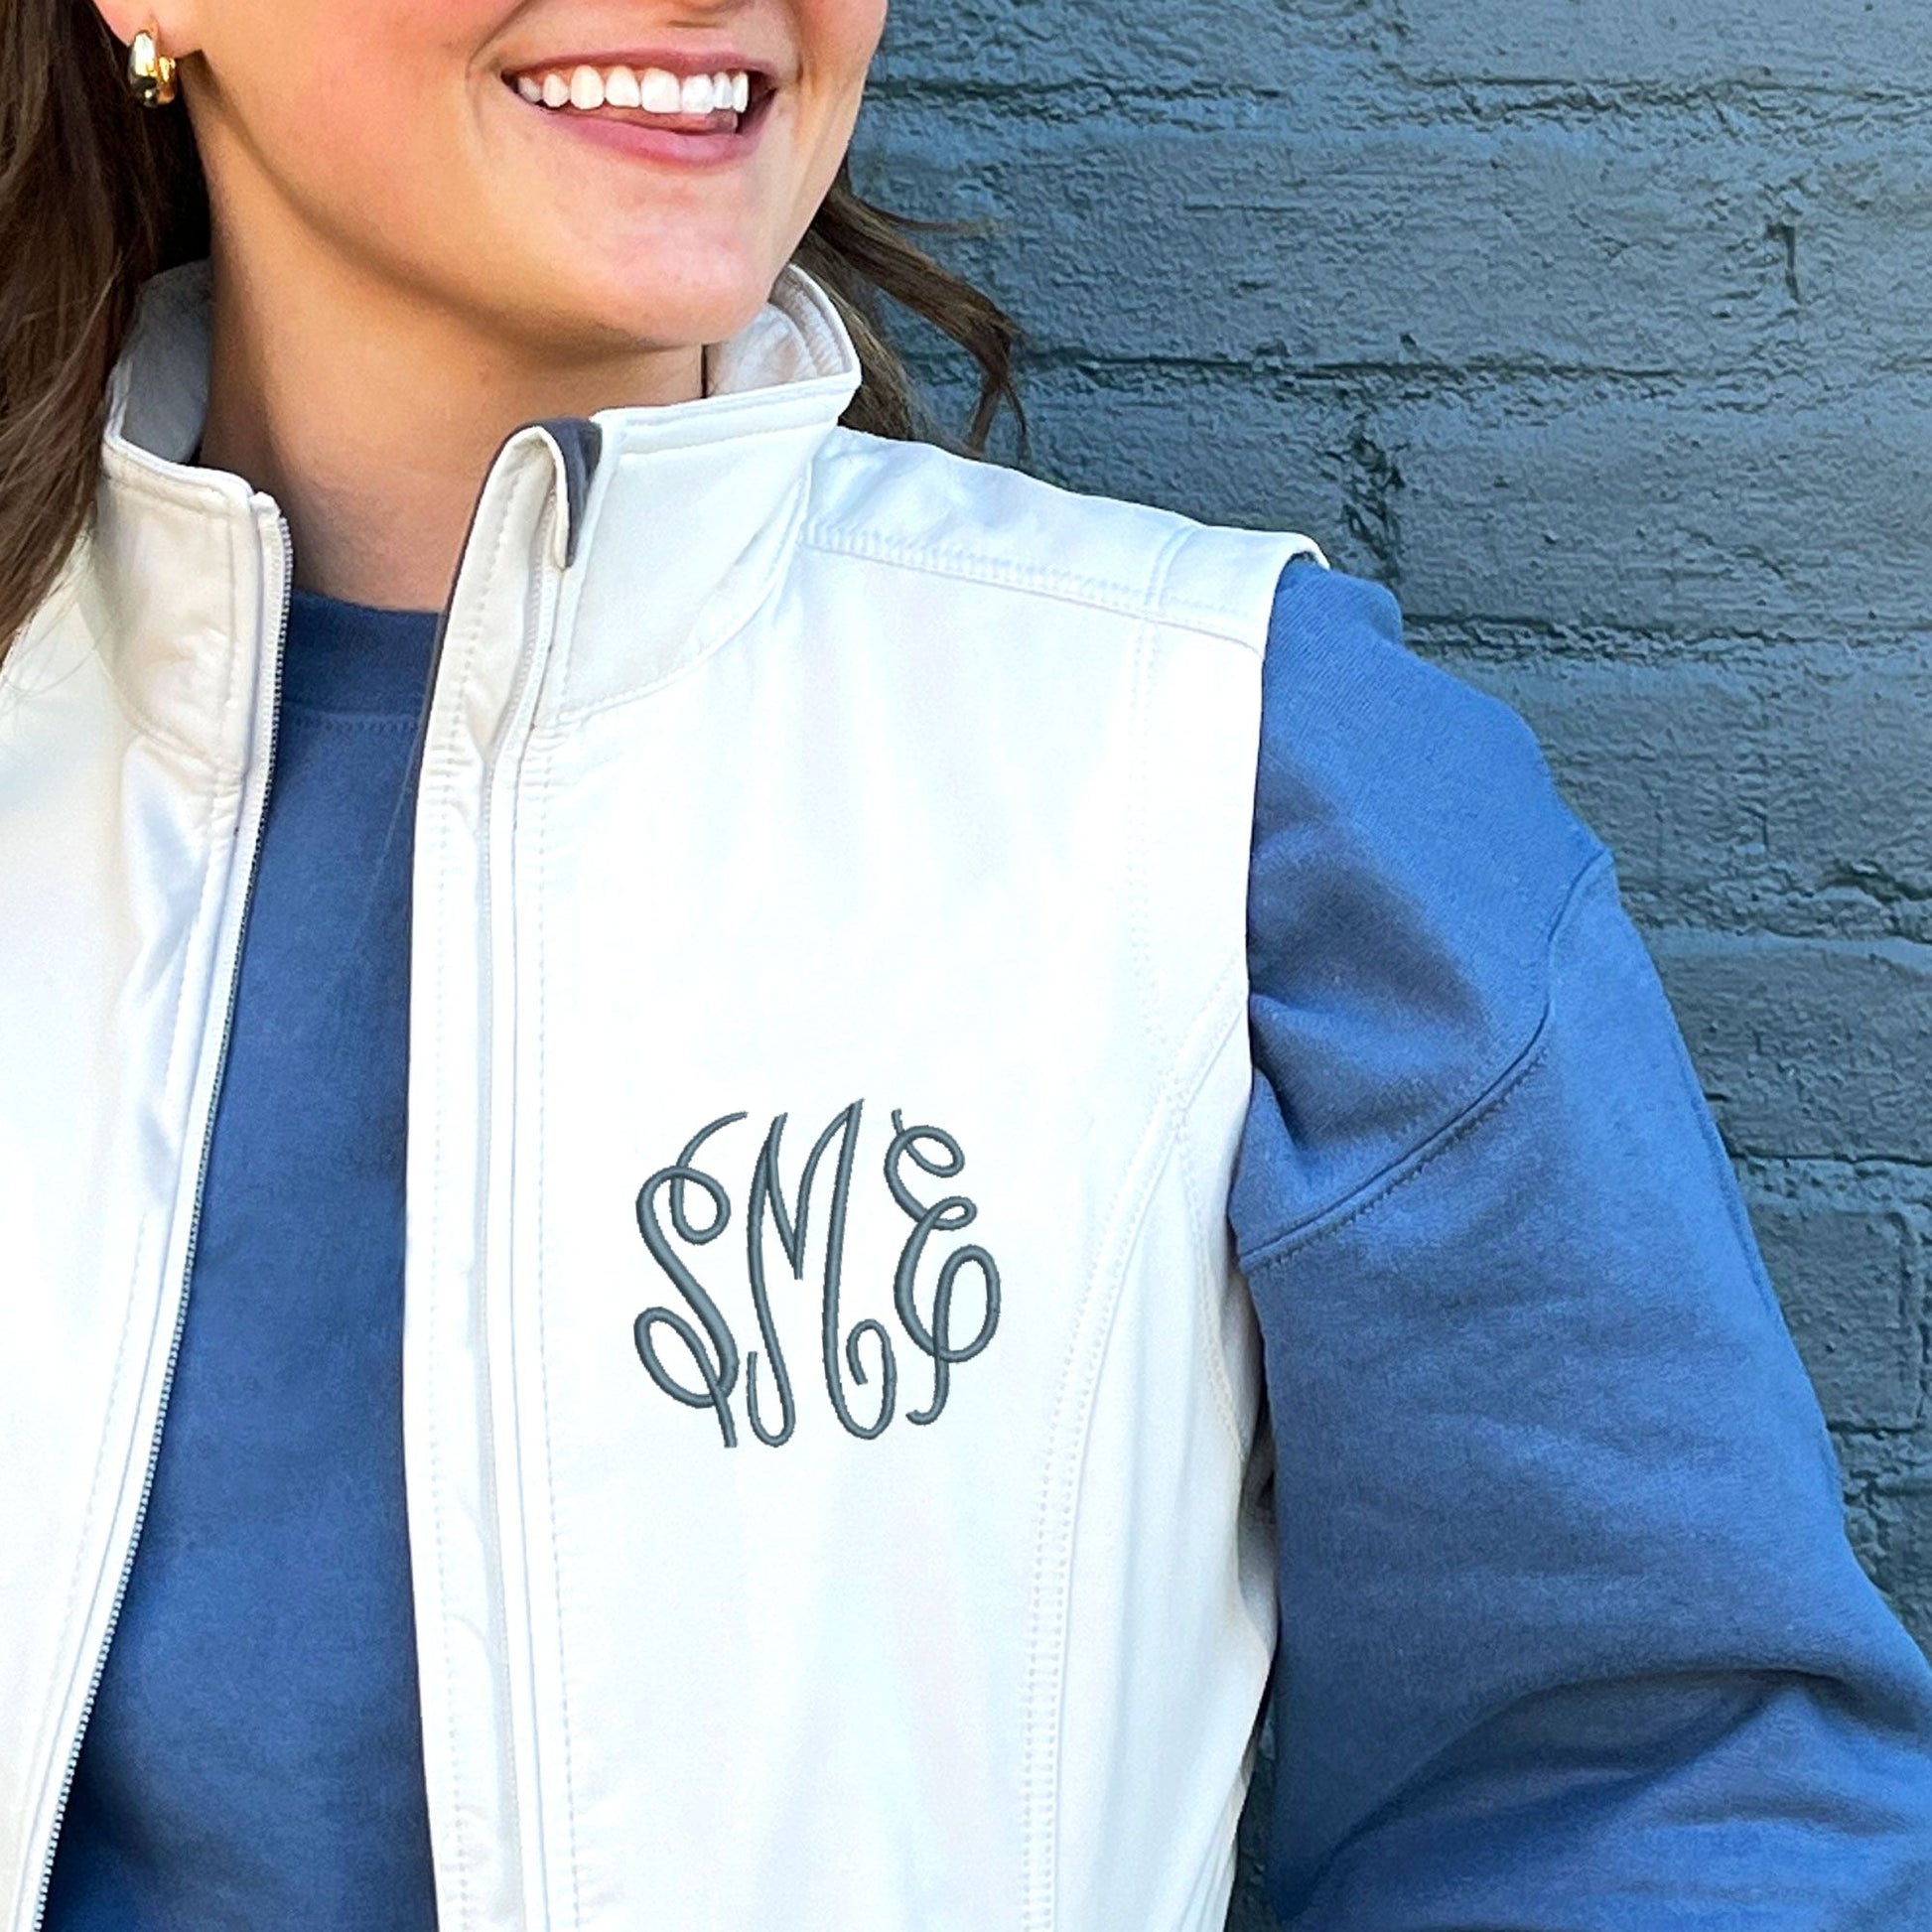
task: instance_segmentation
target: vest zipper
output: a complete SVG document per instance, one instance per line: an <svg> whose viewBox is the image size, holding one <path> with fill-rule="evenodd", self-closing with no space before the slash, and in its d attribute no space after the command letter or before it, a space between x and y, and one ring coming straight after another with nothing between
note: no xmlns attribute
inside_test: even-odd
<svg viewBox="0 0 1932 1932"><path fill-rule="evenodd" d="M565 476L548 512L562 521L565 557L558 569L545 543L535 589L543 615L532 659L513 686L504 721L510 728L483 756L478 841L481 851L477 917L484 937L480 969L487 991L480 996L480 1008L490 1016L490 1080L495 1081L496 959L488 938L495 916L496 794L504 759L513 755L518 767L526 748L533 702L555 636L565 573L575 553L578 517L599 448L597 426L583 419L555 419L540 424L565 451ZM473 504L448 594L438 616L425 694L411 756L412 783L420 814L421 782L431 738L432 713L451 624L472 554L478 520L507 449L520 430L505 438L493 455ZM530 1817L542 1817L533 1777L526 1781L514 1733L518 1697L512 1678L513 1637L495 1663L496 1689L510 1718L510 1732L497 1742L507 1760L498 1766L515 1811L517 1884L526 1914L531 1902L522 1823L525 1783ZM501 1458L497 1433L498 1391L486 1367L483 1396L483 1425L491 1447L488 1509L503 1537L503 1499L495 1486ZM432 1872L440 1908L447 1926L452 1909L441 1882L456 1848L439 1842L432 1822ZM492 1223L486 1225L479 1266L485 1284L501 1240ZM485 1176L498 1136L492 1119L483 1122ZM507 1627L513 1579L504 1576L502 1613ZM425 1736L424 1769L426 1784L438 1777ZM538 1879L538 1923L548 1925ZM521 1549L521 1496L514 1503ZM526 1566L524 1631L528 1628ZM538 1830L538 1867L541 1871L541 1834Z"/></svg>
<svg viewBox="0 0 1932 1932"><path fill-rule="evenodd" d="M133 1526L123 1557L106 1627L92 1663L88 1685L61 1780L28 1932L43 1932L61 1831L87 1728L130 1579L156 1470L162 1431L183 1334L213 1131L238 991L241 952L264 833L280 709L284 652L292 594L293 544L287 517L275 507L282 561L280 615L270 659L270 702L259 798L242 892L242 913L216 1051L212 1086L199 1157L182 1282ZM566 568L574 556L578 507L597 458L598 440L594 424L572 420L569 446L577 454L553 512L566 520ZM419 767L427 743L429 719L455 593L455 580L439 613L413 758ZM468 554L483 490L479 491L459 556L457 576ZM485 782L485 794L494 788L493 768ZM553 631L557 613L553 603L548 619ZM555 439L559 425L545 423Z"/></svg>
<svg viewBox="0 0 1932 1932"><path fill-rule="evenodd" d="M515 1556L503 1579L506 1638L501 1676L521 1678L506 1684L512 1792L518 1792L518 1859L526 1926L534 1932L551 1927L549 1858L543 1798L543 1775L523 1466L525 1451L516 1404L499 1400L515 1374L515 1314L508 1292L516 1273L515 1130L517 1084L515 1003L523 979L515 939L515 808L537 705L561 624L567 566L556 568L547 541L538 571L537 616L527 659L508 699L501 738L486 761L482 788L479 840L482 851L480 914L483 939L490 1093L484 1124L484 1241L480 1276L486 1349L494 1364L485 1381L497 1534ZM560 489L549 513L571 529L568 495ZM519 1708L528 1715L520 1753L516 1733ZM518 1616L508 1614L512 1590L521 1604Z"/></svg>
<svg viewBox="0 0 1932 1932"><path fill-rule="evenodd" d="M242 910L216 1049L212 1082L199 1156L181 1287L132 1531L125 1550L105 1630L93 1661L88 1685L60 1785L29 1932L42 1932L52 1885L58 1843L87 1727L129 1583L157 1467L161 1437L183 1334L212 1138L238 991L241 953L264 832L279 717L284 649L292 593L293 550L290 526L278 506L276 513L282 556L281 611L270 658L270 699L260 786L242 892Z"/></svg>

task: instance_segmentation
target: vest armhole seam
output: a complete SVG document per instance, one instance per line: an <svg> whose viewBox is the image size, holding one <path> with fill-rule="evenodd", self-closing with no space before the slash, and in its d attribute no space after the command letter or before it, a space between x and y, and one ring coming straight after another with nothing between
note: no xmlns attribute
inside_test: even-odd
<svg viewBox="0 0 1932 1932"><path fill-rule="evenodd" d="M1201 1055L1198 1071L1176 1098L1175 1142L1194 1270L1193 1292L1199 1305L1200 1349L1219 1415L1237 1453L1245 1458L1252 1446L1252 1431L1243 1429L1223 1352L1226 1315L1214 1307L1214 1291L1221 1281L1202 1233L1211 1204L1201 1197L1194 1158L1195 1103L1232 1038L1240 1035L1245 1017L1245 998L1232 1000L1226 1025L1213 1035L1212 1042ZM1228 974L1222 978L1189 1035L1212 1013L1231 977L1245 986L1245 975ZM1226 1208L1222 1199L1216 1225L1226 1228Z"/></svg>

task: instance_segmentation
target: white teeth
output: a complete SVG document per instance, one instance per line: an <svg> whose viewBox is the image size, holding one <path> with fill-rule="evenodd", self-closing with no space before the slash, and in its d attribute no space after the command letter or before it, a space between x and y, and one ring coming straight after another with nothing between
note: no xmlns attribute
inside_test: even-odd
<svg viewBox="0 0 1932 1932"><path fill-rule="evenodd" d="M646 111L659 114L673 114L680 111L681 91L677 77L665 69L647 69L639 75L640 105Z"/></svg>
<svg viewBox="0 0 1932 1932"><path fill-rule="evenodd" d="M568 105L580 111L594 111L606 105L663 115L707 116L723 110L742 114L748 109L751 89L748 71L726 70L683 77L662 69L633 69L621 66L602 70L583 63L568 70L525 71L513 77L521 98L555 109Z"/></svg>

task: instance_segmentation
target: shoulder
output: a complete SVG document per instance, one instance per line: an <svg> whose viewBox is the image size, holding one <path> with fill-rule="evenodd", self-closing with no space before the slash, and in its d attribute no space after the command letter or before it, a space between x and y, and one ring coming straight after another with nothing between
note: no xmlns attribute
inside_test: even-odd
<svg viewBox="0 0 1932 1932"><path fill-rule="evenodd" d="M1261 827L1276 834L1312 817L1343 831L1364 856L1435 877L1446 912L1473 897L1494 911L1504 904L1539 904L1600 843L1564 800L1535 730L1510 703L1422 655L1407 643L1398 601L1378 583L1299 562L1284 568L1273 598L1264 667Z"/></svg>
<svg viewBox="0 0 1932 1932"><path fill-rule="evenodd" d="M1604 843L1562 795L1535 730L1509 703L1423 657L1406 643L1397 600L1375 583L1296 563L1281 578L1267 639L1249 889L1249 965L1260 1101L1285 1157L1270 1173L1271 1200L1249 1214L1274 1226L1339 1196L1447 1128L1502 1075L1536 1032L1549 994L1551 947L1584 874L1608 854Z"/></svg>
<svg viewBox="0 0 1932 1932"><path fill-rule="evenodd" d="M1290 532L1257 531L1205 523L1157 506L1065 488L995 463L963 457L928 444L891 440L840 428L814 466L811 502L800 540L809 548L1021 595L1059 600L1226 638L1258 651L1265 637L1277 580L1291 555L1316 552L1310 540Z"/></svg>

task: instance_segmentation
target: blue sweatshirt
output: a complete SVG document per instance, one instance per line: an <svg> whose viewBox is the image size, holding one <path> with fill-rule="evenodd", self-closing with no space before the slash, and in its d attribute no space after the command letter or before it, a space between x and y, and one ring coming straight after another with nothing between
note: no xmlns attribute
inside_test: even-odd
<svg viewBox="0 0 1932 1932"><path fill-rule="evenodd" d="M1903 1932L1932 1925L1932 1670L1863 1575L1845 1538L1835 1454L1756 1250L1735 1179L1648 954L1620 904L1610 853L1559 798L1534 734L1514 711L1406 649L1392 599L1372 585L1300 564L1283 577L1268 646L1250 896L1254 1093L1228 1212L1264 1333L1282 1550L1270 1896L1287 1925L1326 1932ZM435 623L430 614L377 612L296 593L275 773L184 1334L149 1513L63 1832L48 1932L301 1925L313 1932L416 1932L435 1923L416 1720L400 1467L399 1341L411 752Z"/></svg>
<svg viewBox="0 0 1932 1932"><path fill-rule="evenodd" d="M372 610L296 591L292 597L271 784L212 1134L188 1304L146 1516L62 1826L46 1927L54 1932L414 1932L436 1924L418 1712L402 1463L401 1349L410 873L416 729L431 660L436 615Z"/></svg>
<svg viewBox="0 0 1932 1932"><path fill-rule="evenodd" d="M1297 565L1284 578L1268 649L1249 927L1256 1086L1230 1211L1265 1339L1281 1543L1270 1897L1297 1932L1919 1932L1932 1926L1932 1669L1862 1571L1845 1535L1836 1455L1759 1256L1735 1177L1647 950L1620 903L1611 854L1560 799L1536 738L1517 712L1406 649L1392 598L1362 582Z"/></svg>

